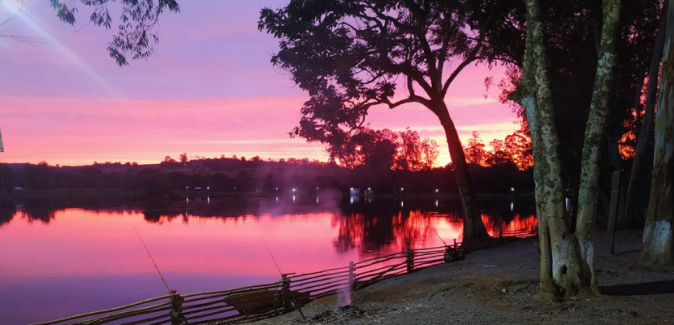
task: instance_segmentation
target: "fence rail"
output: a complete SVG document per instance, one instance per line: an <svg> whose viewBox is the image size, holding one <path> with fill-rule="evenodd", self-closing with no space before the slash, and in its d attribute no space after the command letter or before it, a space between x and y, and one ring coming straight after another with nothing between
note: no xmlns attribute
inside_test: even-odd
<svg viewBox="0 0 674 325"><path fill-rule="evenodd" d="M82 314L40 323L33 325L90 324L172 324L229 324L252 321L274 316L294 310L296 304L301 306L312 300L333 294L344 289L355 290L363 288L382 280L434 265L460 259L469 252L497 245L512 238L531 236L535 234L535 230L526 229L518 232L503 233L500 237L483 240L438 247L413 249L408 248L404 251L368 259L356 263L352 262L347 266L298 275L292 274L283 275L281 281L226 290L205 292L181 295L175 293L145 300L119 307Z"/></svg>

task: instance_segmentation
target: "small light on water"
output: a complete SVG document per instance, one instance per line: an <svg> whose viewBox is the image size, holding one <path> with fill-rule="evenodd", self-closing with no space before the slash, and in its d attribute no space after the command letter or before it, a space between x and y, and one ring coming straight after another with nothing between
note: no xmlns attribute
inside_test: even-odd
<svg viewBox="0 0 674 325"><path fill-rule="evenodd" d="M188 188L190 187L186 186L186 190L190 189Z"/></svg>
<svg viewBox="0 0 674 325"><path fill-rule="evenodd" d="M514 202L511 202L510 207L510 211L513 211L514 206Z"/></svg>
<svg viewBox="0 0 674 325"><path fill-rule="evenodd" d="M402 200L400 204L402 208L404 206L404 204Z"/></svg>
<svg viewBox="0 0 674 325"><path fill-rule="evenodd" d="M317 196L316 201L317 205L319 203L319 199Z"/></svg>
<svg viewBox="0 0 674 325"><path fill-rule="evenodd" d="M209 187L208 185L207 190L210 190L210 186Z"/></svg>
<svg viewBox="0 0 674 325"><path fill-rule="evenodd" d="M276 198L276 202L278 202L278 195Z"/></svg>
<svg viewBox="0 0 674 325"><path fill-rule="evenodd" d="M189 198L186 198L186 202L189 203Z"/></svg>
<svg viewBox="0 0 674 325"><path fill-rule="evenodd" d="M435 193L439 193L439 189L435 189Z"/></svg>
<svg viewBox="0 0 674 325"><path fill-rule="evenodd" d="M438 200L435 200L435 207L438 207L439 203Z"/></svg>
<svg viewBox="0 0 674 325"><path fill-rule="evenodd" d="M350 204L353 204L354 200L353 197L350 197Z"/></svg>
<svg viewBox="0 0 674 325"><path fill-rule="evenodd" d="M207 203L210 204L210 197L207 197Z"/></svg>
<svg viewBox="0 0 674 325"><path fill-rule="evenodd" d="M316 190L319 190L319 187L316 187Z"/></svg>
<svg viewBox="0 0 674 325"><path fill-rule="evenodd" d="M405 188L400 188L401 193L404 189Z"/></svg>
<svg viewBox="0 0 674 325"><path fill-rule="evenodd" d="M277 190L275 191L278 191L278 187L274 188Z"/></svg>
<svg viewBox="0 0 674 325"><path fill-rule="evenodd" d="M512 187L510 188L511 192L514 192L515 188L514 190L514 187Z"/></svg>
<svg viewBox="0 0 674 325"><path fill-rule="evenodd" d="M296 201L296 197L294 194L292 198L293 199L293 203L297 202Z"/></svg>
<svg viewBox="0 0 674 325"><path fill-rule="evenodd" d="M293 187L292 192L296 192L296 189L294 188Z"/></svg>

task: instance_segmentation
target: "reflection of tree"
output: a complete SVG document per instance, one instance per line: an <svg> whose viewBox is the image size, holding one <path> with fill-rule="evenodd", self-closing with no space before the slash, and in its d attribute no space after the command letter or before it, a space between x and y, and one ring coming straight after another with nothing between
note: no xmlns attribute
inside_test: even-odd
<svg viewBox="0 0 674 325"><path fill-rule="evenodd" d="M55 218L55 210L32 205L24 205L21 210L26 218L27 217L28 221L31 222L38 220L46 224L48 224L51 220Z"/></svg>
<svg viewBox="0 0 674 325"><path fill-rule="evenodd" d="M336 249L340 253L345 253L353 249L358 249L361 254L373 253L379 255L400 251L408 244L422 242L432 234L426 225L430 219L430 212L415 209L409 210L394 207L395 202L391 201L389 205L360 205L354 210L350 207L343 207L343 213L334 215L333 227L338 227L338 237L333 241Z"/></svg>
<svg viewBox="0 0 674 325"><path fill-rule="evenodd" d="M485 210L482 215L483 222L491 236L496 237L502 234L504 236L511 236L520 233L534 233L537 229L537 220L534 214L534 203L525 201L497 201L489 205L489 209Z"/></svg>
<svg viewBox="0 0 674 325"><path fill-rule="evenodd" d="M444 201L436 207L430 208L429 201L422 201L418 202L406 201L404 206L411 208L403 209L398 206L398 202L389 201L388 203L375 205L366 204L343 206L343 213L335 215L332 226L338 228L337 238L333 242L338 253L345 253L354 249L363 255L373 254L378 255L383 255L403 250L406 245L421 247L428 246L427 242L436 236L428 224L435 226L441 223L449 223L456 233L460 240L463 221L460 214L461 208L460 203L453 201ZM482 212L482 219L491 236L507 235L516 235L523 232L535 232L537 224L531 202L517 202L511 211L511 201L491 201L483 205L490 208ZM442 238L449 244L450 238Z"/></svg>
<svg viewBox="0 0 674 325"><path fill-rule="evenodd" d="M16 213L16 207L14 203L1 200L0 201L0 226L11 221Z"/></svg>

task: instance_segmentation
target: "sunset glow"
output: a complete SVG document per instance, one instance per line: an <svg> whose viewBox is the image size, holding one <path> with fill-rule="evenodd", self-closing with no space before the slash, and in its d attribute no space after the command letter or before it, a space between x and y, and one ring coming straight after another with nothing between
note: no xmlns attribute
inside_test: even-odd
<svg viewBox="0 0 674 325"><path fill-rule="evenodd" d="M30 1L3 29L3 34L26 36L36 40L27 44L0 37L0 68L8 78L0 78L0 99L3 103L0 119L5 150L0 160L4 162L47 162L51 164L82 165L105 161L136 162L141 164L158 163L167 155L174 156L186 151L190 156L218 157L231 155L277 159L290 157L328 160L321 144L308 144L302 139L288 137L287 132L297 125L300 117L299 109L309 95L296 87L288 75L269 64L271 54L277 51L277 42L270 36L258 31L256 27L260 7L281 7L286 2L268 0L262 2L230 1L202 3L198 2L181 2L181 14L163 17L157 52L148 61L133 61L130 66L119 68L107 55L105 48L112 32L85 25L86 8L82 8L80 20L74 27L61 23L48 5ZM503 73L502 67L469 66L450 87L446 101L464 144L473 131L478 131L487 144L494 137L503 139L519 127L512 122L516 119L509 107L495 100L498 90L485 91L484 78L493 75L497 80ZM434 139L440 144L438 166L449 162L444 134L435 116L425 108L408 105L391 110L384 107L374 107L367 118L372 128L401 131L408 127L419 132L420 136ZM17 12L21 2L10 0L0 4L0 20Z"/></svg>

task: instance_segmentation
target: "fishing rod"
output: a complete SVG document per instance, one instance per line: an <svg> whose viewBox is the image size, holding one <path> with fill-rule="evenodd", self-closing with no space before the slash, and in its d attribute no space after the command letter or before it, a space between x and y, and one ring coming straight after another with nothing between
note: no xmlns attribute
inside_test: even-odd
<svg viewBox="0 0 674 325"><path fill-rule="evenodd" d="M444 241L436 230L427 222L427 226L434 231L434 232L441 241L442 243L443 241L444 246L448 247L448 246Z"/></svg>
<svg viewBox="0 0 674 325"><path fill-rule="evenodd" d="M288 288L288 292L290 293L292 305L296 307L303 319L307 319L306 318L302 311L300 306L297 302L290 288ZM273 261L277 269L283 278L283 274L274 257L270 249L266 243L263 237L260 234L260 237L263 242Z"/></svg>
<svg viewBox="0 0 674 325"><path fill-rule="evenodd" d="M156 269L159 274L161 279L170 295L173 295L173 292L169 287L153 258L152 257L150 252L136 228L134 226L134 229L136 232L140 240L147 252Z"/></svg>

